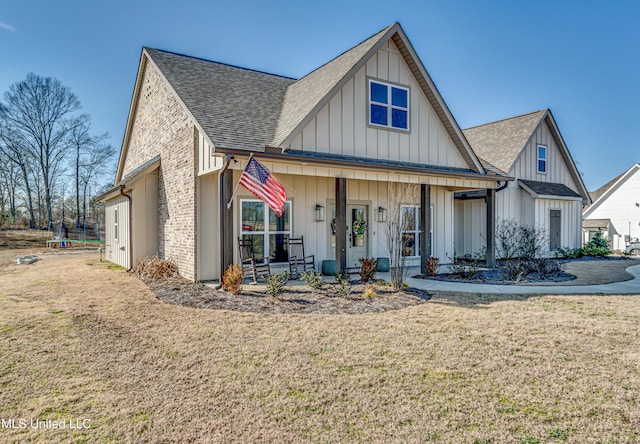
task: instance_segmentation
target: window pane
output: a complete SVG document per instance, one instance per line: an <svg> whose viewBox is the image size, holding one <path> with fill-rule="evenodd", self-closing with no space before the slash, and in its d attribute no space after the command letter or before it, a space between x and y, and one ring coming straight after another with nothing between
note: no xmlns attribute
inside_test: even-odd
<svg viewBox="0 0 640 444"><path fill-rule="evenodd" d="M541 159L546 159L546 147L540 146L538 146L538 158Z"/></svg>
<svg viewBox="0 0 640 444"><path fill-rule="evenodd" d="M370 100L373 101L386 104L388 103L388 93L387 86L379 83L371 82Z"/></svg>
<svg viewBox="0 0 640 444"><path fill-rule="evenodd" d="M416 233L403 233L402 239L403 245L402 252L403 256L417 256L416 249Z"/></svg>
<svg viewBox="0 0 640 444"><path fill-rule="evenodd" d="M249 235L245 234L241 237L245 240L251 240L253 248L254 256L255 260L260 263L264 261L264 235L260 234L261 235Z"/></svg>
<svg viewBox="0 0 640 444"><path fill-rule="evenodd" d="M371 122L372 124L387 125L387 108L383 106L375 105L372 104L370 112Z"/></svg>
<svg viewBox="0 0 640 444"><path fill-rule="evenodd" d="M402 207L401 212L402 227L402 231L416 230L416 207Z"/></svg>
<svg viewBox="0 0 640 444"><path fill-rule="evenodd" d="M392 109L392 126L396 128L406 129L408 128L407 121L407 111L395 109Z"/></svg>
<svg viewBox="0 0 640 444"><path fill-rule="evenodd" d="M286 201L284 210L282 216L278 217L276 213L271 209L269 207L269 231L290 231L290 203Z"/></svg>
<svg viewBox="0 0 640 444"><path fill-rule="evenodd" d="M242 201L242 232L251 231L264 231L264 202Z"/></svg>
<svg viewBox="0 0 640 444"><path fill-rule="evenodd" d="M544 160L538 160L538 171L541 172L546 172L546 161Z"/></svg>
<svg viewBox="0 0 640 444"><path fill-rule="evenodd" d="M407 108L408 106L408 93L406 90L392 87L392 105Z"/></svg>
<svg viewBox="0 0 640 444"><path fill-rule="evenodd" d="M288 252L287 243L289 236L288 234L269 234L269 240L270 262L288 262Z"/></svg>

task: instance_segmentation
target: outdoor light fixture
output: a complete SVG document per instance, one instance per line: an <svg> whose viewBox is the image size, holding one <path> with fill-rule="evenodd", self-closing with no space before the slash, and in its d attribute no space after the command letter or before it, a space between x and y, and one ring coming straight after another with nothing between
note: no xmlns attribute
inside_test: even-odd
<svg viewBox="0 0 640 444"><path fill-rule="evenodd" d="M318 204L315 207L315 220L318 221L324 221L325 219L325 209L322 205Z"/></svg>
<svg viewBox="0 0 640 444"><path fill-rule="evenodd" d="M387 220L386 209L380 206L379 208L378 206L378 221L381 222L386 222Z"/></svg>

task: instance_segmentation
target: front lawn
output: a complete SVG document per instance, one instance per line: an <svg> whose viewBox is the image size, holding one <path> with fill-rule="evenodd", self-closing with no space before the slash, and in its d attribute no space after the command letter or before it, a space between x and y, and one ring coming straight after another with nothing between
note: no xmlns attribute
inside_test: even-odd
<svg viewBox="0 0 640 444"><path fill-rule="evenodd" d="M636 296L476 296L436 293L429 301L398 310L354 315L261 314L193 308L163 303L137 278L98 262L95 255L44 255L34 265L5 265L0 271L0 418L90 419L89 429L0 429L0 442L52 441L95 442L226 442L230 441L325 442L397 441L446 443L455 442L640 442L640 298Z"/></svg>

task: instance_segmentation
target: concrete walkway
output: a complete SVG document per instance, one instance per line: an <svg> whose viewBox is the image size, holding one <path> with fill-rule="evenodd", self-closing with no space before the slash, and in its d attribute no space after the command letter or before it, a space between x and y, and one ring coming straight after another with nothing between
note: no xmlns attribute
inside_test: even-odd
<svg viewBox="0 0 640 444"><path fill-rule="evenodd" d="M640 263L636 260L613 260L611 261L578 261L567 263L564 268L567 272L577 276L576 280L557 283L541 284L504 285L473 283L448 282L426 279L409 278L406 283L411 287L432 291L443 291L467 293L502 294L543 294L547 295L558 294L629 294L640 295ZM611 283L612 277L620 281ZM380 277L384 279L388 277L380 273Z"/></svg>

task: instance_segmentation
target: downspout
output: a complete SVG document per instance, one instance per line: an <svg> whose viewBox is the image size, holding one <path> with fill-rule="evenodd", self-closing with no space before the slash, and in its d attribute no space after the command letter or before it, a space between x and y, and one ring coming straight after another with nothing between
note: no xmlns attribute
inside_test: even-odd
<svg viewBox="0 0 640 444"><path fill-rule="evenodd" d="M225 232L224 213L226 206L226 202L224 202L223 181L223 176L228 169L233 158L230 154L226 154L226 160L224 165L219 174L219 228L220 236L219 240L220 260L220 282L222 282L222 277L224 273L224 251L223 244L225 237Z"/></svg>
<svg viewBox="0 0 640 444"><path fill-rule="evenodd" d="M133 219L132 214L132 199L130 195L124 193L125 186L124 184L120 186L120 194L127 198L128 202L129 224L129 268L125 271L130 272L133 268L133 253L132 230L132 223Z"/></svg>

